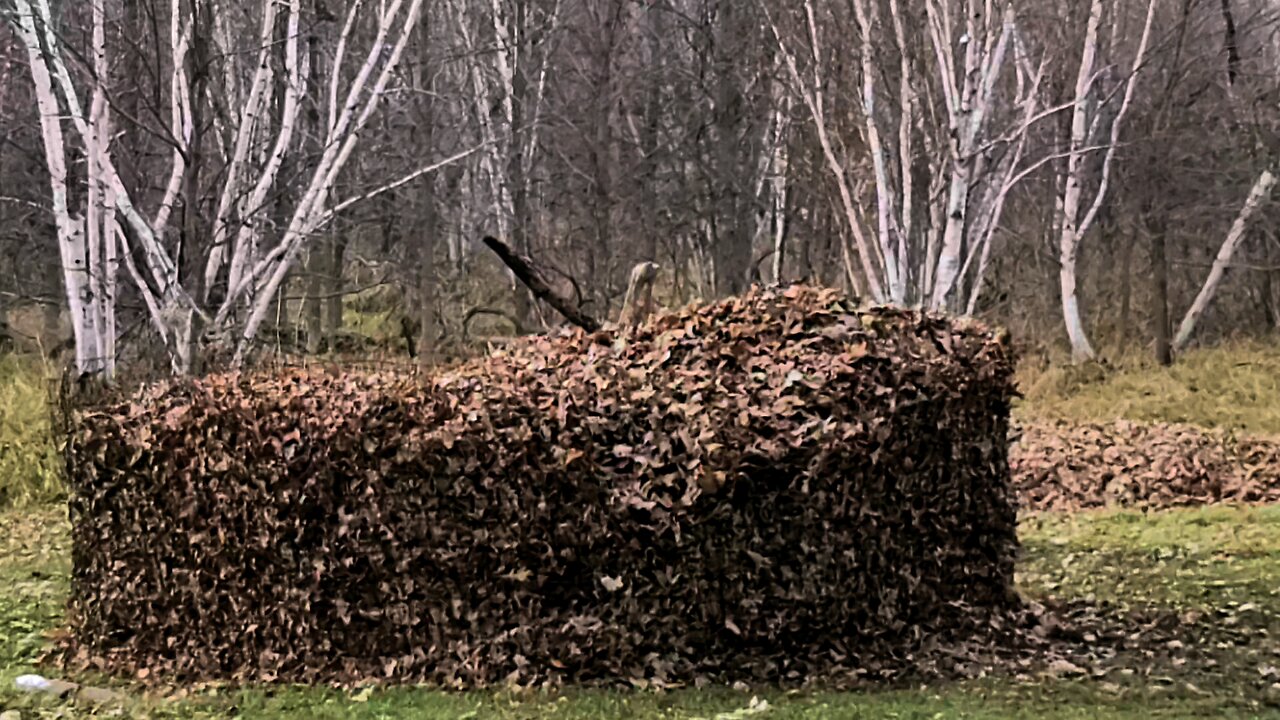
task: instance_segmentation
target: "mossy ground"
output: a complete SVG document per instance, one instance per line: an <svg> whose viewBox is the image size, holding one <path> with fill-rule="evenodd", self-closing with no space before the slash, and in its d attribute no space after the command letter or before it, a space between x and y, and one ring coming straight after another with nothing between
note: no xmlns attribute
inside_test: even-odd
<svg viewBox="0 0 1280 720"><path fill-rule="evenodd" d="M1208 650L1191 659L1134 652L1079 680L1041 675L988 677L982 680L855 692L742 691L726 688L664 692L580 690L557 693L452 693L409 687L348 692L310 687L162 692L121 685L131 698L125 708L95 708L17 692L13 680L24 672L55 672L34 663L61 621L70 573L68 527L60 509L48 508L0 513L0 710L17 709L26 718L117 716L167 718L496 718L501 720L647 718L759 718L769 720L845 718L1280 718L1280 675L1275 675L1280 653L1280 509L1197 508L1147 515L1123 512L1039 516L1023 519L1025 554L1019 573L1020 586L1029 597L1112 603L1118 608L1154 608L1180 614L1195 612L1206 618L1196 632L1211 628L1208 636L1188 634L1187 644L1205 642ZM768 703L767 709L750 707L753 696Z"/></svg>

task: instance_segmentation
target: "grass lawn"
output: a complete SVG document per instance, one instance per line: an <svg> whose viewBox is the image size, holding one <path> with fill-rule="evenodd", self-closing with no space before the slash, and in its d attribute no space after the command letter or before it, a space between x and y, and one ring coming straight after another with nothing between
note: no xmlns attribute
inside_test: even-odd
<svg viewBox="0 0 1280 720"><path fill-rule="evenodd" d="M412 687L349 692L301 688L196 691L184 697L125 687L131 698L124 708L95 708L17 692L13 678L39 669L32 664L46 643L45 634L60 624L70 568L66 522L58 509L42 509L0 513L0 710L17 710L21 718L142 717L167 718L444 718L455 719L760 718L766 720L804 718L1280 718L1280 568L1280 509L1209 508L1148 515L1120 512L1031 517L1022 522L1025 553L1019 580L1029 597L1086 600L1122 610L1158 608L1189 623L1185 641L1167 653L1134 652L1087 671L1083 679L1044 676L995 678L911 688L881 689L845 693L714 690L665 692L573 690L558 694L500 692L459 694Z"/></svg>

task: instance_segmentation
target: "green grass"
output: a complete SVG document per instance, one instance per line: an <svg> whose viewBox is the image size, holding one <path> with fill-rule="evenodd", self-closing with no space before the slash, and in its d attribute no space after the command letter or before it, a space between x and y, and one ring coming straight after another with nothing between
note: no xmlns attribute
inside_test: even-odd
<svg viewBox="0 0 1280 720"><path fill-rule="evenodd" d="M57 450L50 438L48 404L48 370L39 360L21 356L0 354L0 508L26 506L54 500L64 495Z"/></svg>
<svg viewBox="0 0 1280 720"><path fill-rule="evenodd" d="M1155 604L1176 608L1214 611L1250 604L1280 619L1280 507L1238 509L1215 507L1146 515L1134 512L1040 516L1023 519L1024 561L1020 568L1024 585L1033 591L1090 597L1125 604Z"/></svg>
<svg viewBox="0 0 1280 720"><path fill-rule="evenodd" d="M178 718L356 718L389 718L535 720L606 720L614 718L817 720L831 718L972 718L978 720L1001 718L1280 718L1280 688L1272 690L1258 668L1280 665L1280 605L1275 579L1280 577L1280 508L1183 510L1150 515L1122 512L1038 516L1025 519L1022 531L1026 550L1018 580L1029 597L1094 598L1137 607L1158 606L1181 612L1198 610L1241 632L1252 629L1245 641L1212 650L1213 666L1165 664L1139 655L1117 658L1104 675L1076 681L1043 676L1001 677L904 689L787 693L769 689L742 691L726 688L672 691L570 690L555 693L527 692L450 693L416 687L347 691L294 687L165 691L122 685L131 698L123 710L96 709L16 692L12 680L22 672L55 672L34 664L50 631L61 623L69 573L67 524L62 511L46 508L0 513L0 709L17 708L24 718L83 718L116 711L126 717ZM751 715L752 697L768 702L768 708Z"/></svg>
<svg viewBox="0 0 1280 720"><path fill-rule="evenodd" d="M1266 434L1280 434L1280 348L1273 344L1248 342L1189 352L1170 367L1161 367L1146 360L1123 359L1117 368L1107 369L1097 365L1052 367L1046 370L1025 366L1019 372L1019 386L1026 397L1018 411L1028 416L1090 421L1105 421L1120 418L1142 421L1174 422Z"/></svg>

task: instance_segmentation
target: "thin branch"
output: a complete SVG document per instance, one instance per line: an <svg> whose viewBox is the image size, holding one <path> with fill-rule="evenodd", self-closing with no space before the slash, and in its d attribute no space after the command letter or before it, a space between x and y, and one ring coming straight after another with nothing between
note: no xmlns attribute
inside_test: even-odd
<svg viewBox="0 0 1280 720"><path fill-rule="evenodd" d="M338 203L330 210L323 214L317 222L316 229L320 228L332 221L335 216L355 204L366 201L383 194L401 187L417 179L422 176L455 163L472 155L491 144L489 141L480 144L441 160L418 169L400 178L361 195L346 199Z"/></svg>
<svg viewBox="0 0 1280 720"><path fill-rule="evenodd" d="M42 212L52 212L52 209L37 202L9 196L0 196L0 202L7 202L26 206Z"/></svg>

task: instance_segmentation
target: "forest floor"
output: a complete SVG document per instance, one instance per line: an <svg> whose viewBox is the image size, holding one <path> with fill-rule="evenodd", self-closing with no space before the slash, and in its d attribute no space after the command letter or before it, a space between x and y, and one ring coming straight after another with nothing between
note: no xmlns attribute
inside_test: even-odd
<svg viewBox="0 0 1280 720"><path fill-rule="evenodd" d="M53 508L0 513L0 709L20 712L3 718L72 718L107 716L170 718L379 718L474 719L738 718L757 717L763 720L847 718L1233 718L1280 717L1280 508L1216 508L1174 510L1148 514L1120 511L1037 515L1020 524L1024 551L1018 583L1029 598L1079 602L1119 617L1165 618L1175 625L1163 629L1173 638L1153 651L1149 643L1091 667L1066 668L1055 672L852 692L705 691L569 691L554 694L501 692L457 694L413 687L354 691L290 688L156 692L121 686L130 697L125 706L96 708L18 692L13 681L22 673L52 671L34 664L62 619L70 572L68 527L63 512Z"/></svg>
<svg viewBox="0 0 1280 720"><path fill-rule="evenodd" d="M0 720L105 717L170 718L400 718L497 720L651 718L698 720L830 718L1280 718L1280 508L1209 507L1145 512L1118 510L1024 515L1019 525L1023 551L1018 567L1018 584L1029 599L1100 615L1147 638L1096 662L1020 674L1012 670L980 679L846 692L713 689L669 691L568 690L560 693L450 693L415 687L347 691L289 687L160 691L114 682L127 697L124 705L96 707L18 691L13 680L22 673L58 673L36 662L61 624L70 578L69 530L63 509L42 499L46 491L10 492L10 499L31 498L25 509L0 510ZM1019 415L1084 420L1130 419L1170 421L1280 435L1280 356L1273 347L1245 346L1190 355L1172 369L1141 367L1032 371L1020 378L1027 400L1018 408ZM9 459L28 467L51 465L51 453L37 445L26 455ZM22 420L8 404L0 407L0 430L30 427L35 420Z"/></svg>

